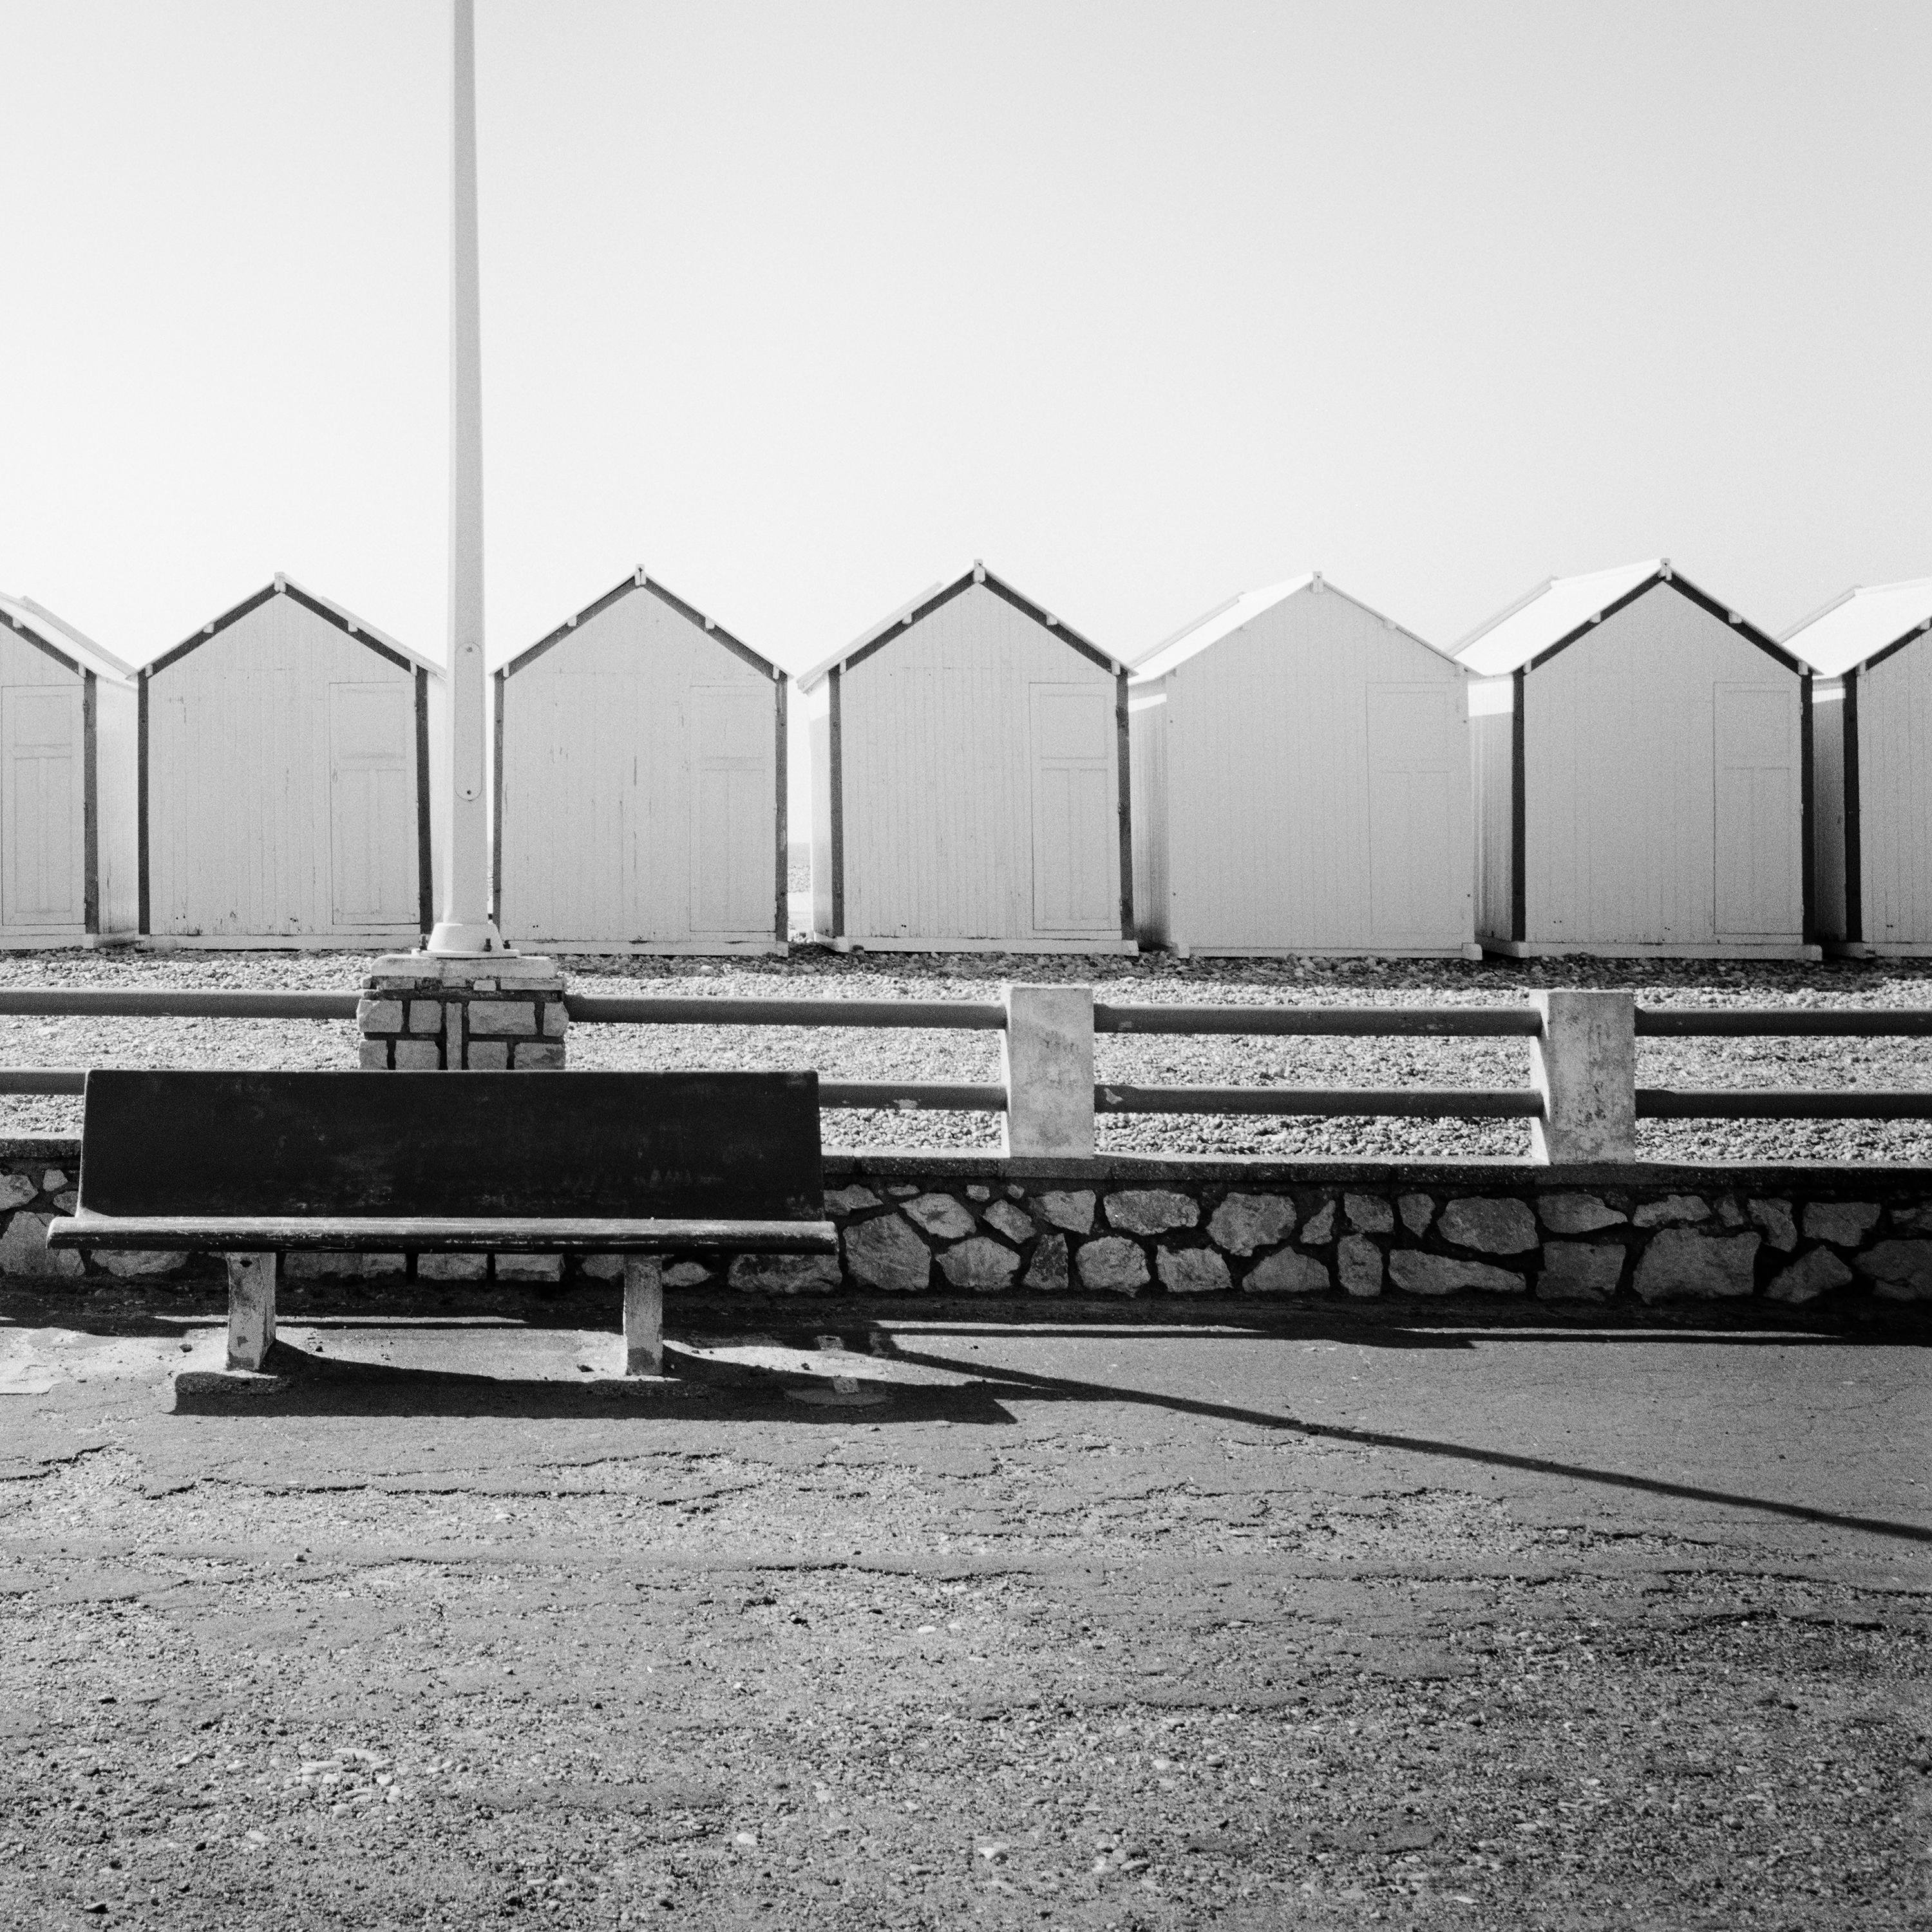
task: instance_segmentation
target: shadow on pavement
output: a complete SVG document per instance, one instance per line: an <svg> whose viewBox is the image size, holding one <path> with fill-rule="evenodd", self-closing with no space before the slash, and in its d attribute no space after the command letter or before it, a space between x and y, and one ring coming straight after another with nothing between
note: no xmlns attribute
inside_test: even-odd
<svg viewBox="0 0 1932 1932"><path fill-rule="evenodd" d="M1354 1444L1432 1456L1678 1499L1761 1511L1784 1518L1916 1543L1932 1544L1932 1528L1849 1514L1696 1485L1682 1484L1432 1438L1301 1420L1294 1417L1171 1394L998 1368L933 1354L895 1348L892 1358L931 1368L980 1376L1007 1402L1058 1400L1136 1405Z"/></svg>

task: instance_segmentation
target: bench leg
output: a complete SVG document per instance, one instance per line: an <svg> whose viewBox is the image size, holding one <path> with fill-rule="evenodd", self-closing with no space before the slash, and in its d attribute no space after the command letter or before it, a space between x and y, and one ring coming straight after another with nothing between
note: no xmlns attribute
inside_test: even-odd
<svg viewBox="0 0 1932 1932"><path fill-rule="evenodd" d="M227 1365L232 1370L260 1371L276 1336L276 1292L278 1257L274 1252L230 1254L225 1257L229 1282L229 1316Z"/></svg>
<svg viewBox="0 0 1932 1932"><path fill-rule="evenodd" d="M631 1254L626 1256L623 1319L626 1375L656 1376L662 1374L662 1286L661 1258L654 1255Z"/></svg>

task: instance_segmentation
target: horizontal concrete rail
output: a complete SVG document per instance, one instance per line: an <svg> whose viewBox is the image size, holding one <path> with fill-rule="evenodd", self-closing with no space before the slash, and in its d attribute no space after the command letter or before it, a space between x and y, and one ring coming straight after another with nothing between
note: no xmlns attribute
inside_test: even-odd
<svg viewBox="0 0 1932 1932"><path fill-rule="evenodd" d="M970 1112L1003 1113L1007 1110L1006 1088L997 1084L958 1084L938 1082L821 1080L819 1084L820 1105L824 1108Z"/></svg>
<svg viewBox="0 0 1932 1932"><path fill-rule="evenodd" d="M110 1016L328 1020L356 1018L360 996L357 993L226 991L17 988L0 991L0 1017L74 1017Z"/></svg>
<svg viewBox="0 0 1932 1932"><path fill-rule="evenodd" d="M572 1022L671 1025L937 1029L1001 1030L1006 1026L1004 1007L995 1002L667 997L662 998L567 994L563 1003Z"/></svg>
<svg viewBox="0 0 1932 1932"><path fill-rule="evenodd" d="M1540 1030L1540 1016L1530 1006L1360 1006L1110 1004L1095 1004L1094 1030L1096 1034L1484 1037L1533 1036Z"/></svg>
<svg viewBox="0 0 1932 1932"><path fill-rule="evenodd" d="M1095 1088L1096 1112L1112 1113L1191 1113L1300 1116L1384 1116L1419 1118L1539 1118L1543 1112L1540 1098L1530 1090L1419 1089L1387 1090L1198 1086L1136 1086L1103 1083Z"/></svg>
<svg viewBox="0 0 1932 1932"><path fill-rule="evenodd" d="M1773 1088L1739 1090L1638 1088L1635 1094L1635 1112L1640 1118L1744 1119L1751 1118L1837 1118L1874 1120L1932 1118L1932 1092L1914 1090L1846 1090Z"/></svg>
<svg viewBox="0 0 1932 1932"><path fill-rule="evenodd" d="M1693 1009L1638 1006L1635 1014L1635 1030L1639 1036L1932 1036L1932 1008L1816 1010L1768 1008Z"/></svg>

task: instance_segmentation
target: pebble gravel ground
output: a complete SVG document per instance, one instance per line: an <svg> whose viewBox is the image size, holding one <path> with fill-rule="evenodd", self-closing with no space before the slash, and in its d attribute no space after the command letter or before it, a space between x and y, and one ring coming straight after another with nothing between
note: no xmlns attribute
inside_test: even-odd
<svg viewBox="0 0 1932 1932"><path fill-rule="evenodd" d="M1016 1332L992 1324L869 1322L838 1333L680 1336L673 1384L626 1387L601 1377L615 1336L473 1312L428 1324L294 1318L282 1396L170 1414L155 1387L167 1366L218 1360L213 1306L154 1319L131 1293L114 1319L0 1296L0 1345L31 1350L52 1386L0 1404L0 1924L25 1928L743 1928L1270 1932L1287 1928L1907 1929L1932 1911L1932 1520L1922 1480L1926 1389L1912 1340L1678 1329L1490 1331L1304 1316L1274 1330Z"/></svg>
<svg viewBox="0 0 1932 1932"><path fill-rule="evenodd" d="M1077 958L1011 956L840 955L801 946L788 959L579 958L566 962L573 986L604 993L672 991L696 995L986 1000L1004 979L1090 982L1108 1000L1276 1004L1504 1004L1544 986L1633 988L1642 1001L1675 1005L1932 1006L1932 971L1924 962L1487 961L1180 961L1166 956ZM1142 1084L1517 1086L1527 1080L1527 1048L1519 1041L1113 1036L1096 1042L1099 1077ZM989 1081L998 1078L998 1037L991 1033L583 1025L572 1030L570 1060L577 1067L813 1066L828 1077ZM353 1063L356 1037L350 1022L32 1019L0 1019L0 1065L342 1066ZM1516 1121L1274 1120L1251 1117L1106 1116L1097 1125L1102 1151L1246 1153L1280 1156L1512 1154L1526 1150L1526 1128ZM1640 1040L1640 1084L1672 1086L1823 1085L1932 1088L1932 1040ZM0 957L0 985L352 989L368 967L368 955L286 952L149 955L120 950L14 954ZM1640 1123L1639 1153L1658 1159L1923 1160L1932 1156L1932 1122L1690 1121ZM972 1148L996 1143L992 1116L847 1112L827 1121L828 1145ZM10 1132L77 1130L79 1100L58 1096L5 1096L0 1118Z"/></svg>

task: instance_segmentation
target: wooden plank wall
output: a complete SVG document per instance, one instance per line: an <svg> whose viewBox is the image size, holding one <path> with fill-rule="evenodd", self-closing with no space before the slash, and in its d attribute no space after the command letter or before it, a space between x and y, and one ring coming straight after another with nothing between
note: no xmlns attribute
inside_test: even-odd
<svg viewBox="0 0 1932 1932"><path fill-rule="evenodd" d="M1858 706L1860 847L1864 940L1878 945L1932 945L1932 644L1920 639L1908 644L1858 676Z"/></svg>
<svg viewBox="0 0 1932 1932"><path fill-rule="evenodd" d="M1351 598L1327 586L1295 592L1169 674L1168 832L1174 942L1196 948L1456 951L1473 937L1472 850L1465 673Z"/></svg>
<svg viewBox="0 0 1932 1932"><path fill-rule="evenodd" d="M1115 677L992 590L973 585L843 674L841 686L845 933L852 938L958 940L1120 939L1118 757L1109 757L1104 784L1093 787L1092 823L1079 826L1082 848L1105 872L1105 892L1088 896L1106 911L1092 926L1043 927L1035 920L1035 687L1090 687L1103 695L1111 748Z"/></svg>
<svg viewBox="0 0 1932 1932"><path fill-rule="evenodd" d="M1628 605L1527 676L1526 722L1528 838L1528 940L1588 944L1719 945L1726 939L1796 944L1802 940L1801 680L1729 624L1663 585ZM1730 836L1753 832L1766 848L1757 860L1765 874L1755 894L1739 892L1736 865L1729 866L1724 903L1735 910L1729 928L1719 925L1719 688L1728 707L1768 700L1780 721L1784 777L1770 771L1756 787L1756 805Z"/></svg>
<svg viewBox="0 0 1932 1932"><path fill-rule="evenodd" d="M506 937L518 944L682 945L773 944L778 790L775 725L776 682L648 590L625 594L504 680L500 922Z"/></svg>
<svg viewBox="0 0 1932 1932"><path fill-rule="evenodd" d="M1476 846L1476 934L1484 940L1508 940L1511 938L1514 848L1513 805L1513 715L1508 710L1472 717ZM1507 688L1511 680L1498 681Z"/></svg>
<svg viewBox="0 0 1932 1932"><path fill-rule="evenodd" d="M339 936L370 942L412 938L419 930L413 674L287 596L272 596L149 678L148 698L149 931L183 938ZM332 782L331 686L377 687L393 697L393 729L384 734L406 761L402 782L386 788L381 836L394 843L380 866L394 916L339 922ZM349 899L366 908L371 896L358 882Z"/></svg>
<svg viewBox="0 0 1932 1932"><path fill-rule="evenodd" d="M30 938L80 937L85 931L86 849L84 842L86 760L83 738L83 687L81 676L10 630L0 631L0 932Z"/></svg>

